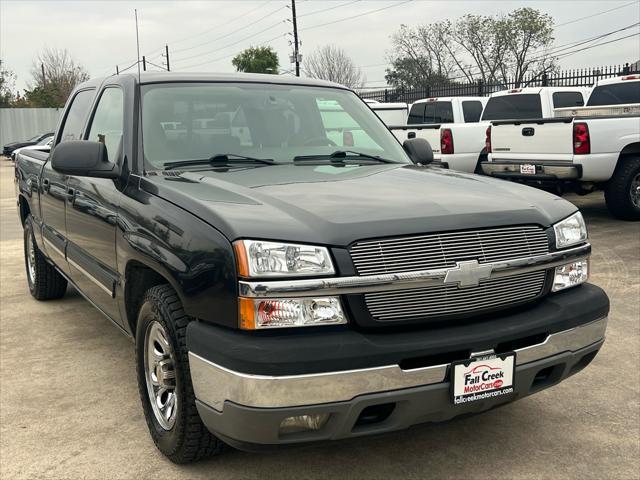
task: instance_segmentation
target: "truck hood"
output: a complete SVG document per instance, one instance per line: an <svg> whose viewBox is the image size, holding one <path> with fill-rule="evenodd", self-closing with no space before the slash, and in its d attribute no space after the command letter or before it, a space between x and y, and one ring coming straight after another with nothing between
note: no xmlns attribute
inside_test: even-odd
<svg viewBox="0 0 640 480"><path fill-rule="evenodd" d="M433 167L398 164L348 166L288 165L237 168L184 172L164 171L150 172L141 180L141 188L192 213L222 232L230 240L241 238L274 239L339 246L345 246L360 239L473 228L525 224L537 224L547 227L574 212L577 207L558 197L536 189L500 180Z"/></svg>

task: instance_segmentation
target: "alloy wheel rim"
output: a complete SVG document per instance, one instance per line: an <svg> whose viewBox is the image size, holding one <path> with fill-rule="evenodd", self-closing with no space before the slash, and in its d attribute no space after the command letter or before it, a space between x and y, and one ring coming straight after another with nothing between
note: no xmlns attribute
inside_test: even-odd
<svg viewBox="0 0 640 480"><path fill-rule="evenodd" d="M36 258L35 246L31 235L28 235L27 242L27 269L29 277L31 284L35 284L36 274L36 270L35 266L36 262Z"/></svg>
<svg viewBox="0 0 640 480"><path fill-rule="evenodd" d="M634 204L636 208L640 208L640 172L634 176L631 183L630 194L632 203Z"/></svg>
<svg viewBox="0 0 640 480"><path fill-rule="evenodd" d="M145 334L144 351L145 374L148 394L155 418L162 428L166 430L171 430L175 424L178 405L178 398L176 392L175 356L166 331L160 323L153 321L148 326Z"/></svg>

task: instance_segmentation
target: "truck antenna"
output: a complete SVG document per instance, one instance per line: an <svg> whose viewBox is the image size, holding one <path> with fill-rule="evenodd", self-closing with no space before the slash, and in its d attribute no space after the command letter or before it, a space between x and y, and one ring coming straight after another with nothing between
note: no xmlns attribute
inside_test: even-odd
<svg viewBox="0 0 640 480"><path fill-rule="evenodd" d="M142 102L140 85L141 85L140 55L140 46L139 39L138 22L137 9L134 9L136 28L137 59L138 81L139 108L138 118L141 120L142 110ZM140 163L142 164L143 176L147 173L144 164L144 153L143 157ZM140 136L142 144L144 145L143 138L142 125L140 125Z"/></svg>

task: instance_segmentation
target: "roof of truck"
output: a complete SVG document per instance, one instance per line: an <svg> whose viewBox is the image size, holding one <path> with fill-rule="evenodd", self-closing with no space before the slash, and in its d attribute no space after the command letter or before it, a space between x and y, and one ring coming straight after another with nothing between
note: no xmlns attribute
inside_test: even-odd
<svg viewBox="0 0 640 480"><path fill-rule="evenodd" d="M455 101L453 100L460 101L477 101L486 102L488 97L474 96L460 96L456 97L431 97L417 100L413 103L415 104L431 102L440 102Z"/></svg>
<svg viewBox="0 0 640 480"><path fill-rule="evenodd" d="M492 93L490 97L493 97L514 94L538 94L545 90L551 92L575 92L579 91L584 93L589 91L591 87L585 87L577 86L573 87L565 86L553 86L543 87L537 86L539 87L524 87L505 90L500 91Z"/></svg>
<svg viewBox="0 0 640 480"><path fill-rule="evenodd" d="M307 78L303 78L286 75L258 74L250 73L194 73L172 72L142 72L140 75L140 84L183 82L208 82L259 83L314 86L347 89L347 87L335 83L322 80ZM99 85L109 78L115 77L116 75L109 77L95 78L88 81L78 87L95 86ZM138 81L138 74L126 72L118 75L131 77Z"/></svg>
<svg viewBox="0 0 640 480"><path fill-rule="evenodd" d="M622 76L617 77L602 79L596 82L596 86L612 84L624 82L629 81L636 81L640 80L640 74L632 74L628 75Z"/></svg>

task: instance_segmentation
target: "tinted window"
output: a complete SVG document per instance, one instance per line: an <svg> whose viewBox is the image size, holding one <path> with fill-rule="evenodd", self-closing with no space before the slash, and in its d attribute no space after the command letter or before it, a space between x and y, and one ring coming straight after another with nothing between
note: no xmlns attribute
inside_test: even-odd
<svg viewBox="0 0 640 480"><path fill-rule="evenodd" d="M420 124L424 123L424 119L425 105L424 103L420 103L412 105L410 112L408 117L407 124Z"/></svg>
<svg viewBox="0 0 640 480"><path fill-rule="evenodd" d="M83 126L88 114L94 94L94 90L84 90L76 94L68 110L62 129L62 133L60 139L61 142L72 140L80 140Z"/></svg>
<svg viewBox="0 0 640 480"><path fill-rule="evenodd" d="M482 120L496 120L521 119L542 118L542 113L540 97L538 94L519 94L490 97L482 115Z"/></svg>
<svg viewBox="0 0 640 480"><path fill-rule="evenodd" d="M123 130L123 118L124 114L123 93L121 89L117 88L108 88L102 93L93 118L89 134L87 139L105 144L110 161L115 161L115 155L121 141Z"/></svg>
<svg viewBox="0 0 640 480"><path fill-rule="evenodd" d="M465 123L474 123L479 121L481 116L483 107L481 101L463 101L462 103L463 115Z"/></svg>
<svg viewBox="0 0 640 480"><path fill-rule="evenodd" d="M604 85L595 87L588 101L587 106L613 105L620 104L640 103L640 82L632 81L632 82Z"/></svg>
<svg viewBox="0 0 640 480"><path fill-rule="evenodd" d="M584 106L584 101L582 93L578 92L556 92L552 95L554 108L577 107Z"/></svg>
<svg viewBox="0 0 640 480"><path fill-rule="evenodd" d="M453 111L451 102L429 102L425 104L424 123L453 123Z"/></svg>

